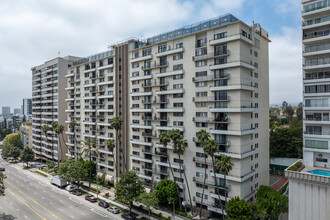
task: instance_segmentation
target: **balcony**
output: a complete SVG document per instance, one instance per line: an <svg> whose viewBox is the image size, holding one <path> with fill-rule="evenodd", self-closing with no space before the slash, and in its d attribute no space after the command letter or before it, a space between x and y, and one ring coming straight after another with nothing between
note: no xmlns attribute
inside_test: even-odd
<svg viewBox="0 0 330 220"><path fill-rule="evenodd" d="M152 103L157 104L164 104L168 103L168 99L155 99L155 101L154 99Z"/></svg>
<svg viewBox="0 0 330 220"><path fill-rule="evenodd" d="M213 123L222 123L226 124L230 123L230 118L226 117L221 118L207 117L193 117L193 122L198 122Z"/></svg>
<svg viewBox="0 0 330 220"><path fill-rule="evenodd" d="M217 39L211 40L209 41L209 45L211 46L224 43L233 41L237 40L241 40L251 45L253 45L253 41L247 37L246 37L241 34L234 34L236 35L231 35L224 38Z"/></svg>
<svg viewBox="0 0 330 220"><path fill-rule="evenodd" d="M255 129L236 130L222 130L218 129L210 128L210 134L220 134L225 135L242 136L247 135L255 133Z"/></svg>
<svg viewBox="0 0 330 220"><path fill-rule="evenodd" d="M214 86L210 86L210 91L217 91L234 90L241 90L254 91L256 88L254 86L250 85L238 84L240 85L228 85Z"/></svg>
<svg viewBox="0 0 330 220"><path fill-rule="evenodd" d="M227 48L227 50L219 52L214 52L203 55L197 56L193 56L192 59L194 61L198 61L203 60L216 58L220 57L229 56L229 51Z"/></svg>
<svg viewBox="0 0 330 220"><path fill-rule="evenodd" d="M253 170L248 173L244 175L240 176L235 176L228 174L230 175L226 175L226 179L229 180L237 182L243 182L247 180L253 176L254 176L255 172L255 170ZM220 173L213 174L215 173L212 171L210 171L210 175L213 177L215 176L219 178L224 178L224 175Z"/></svg>
<svg viewBox="0 0 330 220"><path fill-rule="evenodd" d="M178 129L178 130L183 132L185 130L183 126L156 126L156 130L168 130L166 131L171 130Z"/></svg>
<svg viewBox="0 0 330 220"><path fill-rule="evenodd" d="M212 160L210 159L206 159L206 164L205 162L205 158L199 157L194 157L192 158L193 162L195 162L205 164L211 165L212 167L213 163L212 165Z"/></svg>
<svg viewBox="0 0 330 220"><path fill-rule="evenodd" d="M170 119L167 117L153 117L152 120L155 121L167 121Z"/></svg>
<svg viewBox="0 0 330 220"><path fill-rule="evenodd" d="M230 96L221 96L217 97L213 96L200 96L198 97L193 97L192 100L194 102L209 102L224 101L230 101Z"/></svg>
<svg viewBox="0 0 330 220"><path fill-rule="evenodd" d="M311 116L303 119L304 123L311 124L329 124L330 122L330 118L328 117L315 117Z"/></svg>
<svg viewBox="0 0 330 220"><path fill-rule="evenodd" d="M131 97L142 96L152 96L153 94L153 92L151 91L149 92L131 92L130 95Z"/></svg>
<svg viewBox="0 0 330 220"><path fill-rule="evenodd" d="M102 163L98 162L97 164L100 166L112 169L114 169L114 166L113 165L109 165Z"/></svg>
<svg viewBox="0 0 330 220"><path fill-rule="evenodd" d="M216 186L215 183L214 179L211 180L207 179L205 180L205 184L207 184L209 186L214 187ZM193 181L199 183L203 184L204 182L204 178L198 177L193 177ZM230 191L231 189L231 185L227 185L225 186L218 186L219 189L225 189L226 187L227 191Z"/></svg>
<svg viewBox="0 0 330 220"><path fill-rule="evenodd" d="M70 90L74 90L75 87L69 87L65 88L66 91Z"/></svg>
<svg viewBox="0 0 330 220"><path fill-rule="evenodd" d="M138 176L139 177L144 179L151 180L153 179L152 176L147 175L139 173Z"/></svg>
<svg viewBox="0 0 330 220"><path fill-rule="evenodd" d="M228 63L218 64L214 64L209 66L210 71L211 70L224 69L237 67L241 67L246 68L250 70L254 70L255 68L252 63L253 62L249 62L251 63L244 61L240 60L242 61L226 62Z"/></svg>
<svg viewBox="0 0 330 220"><path fill-rule="evenodd" d="M156 87L165 86L169 84L169 82L168 81L164 82L156 82L156 81L153 83L150 82L145 84L146 83L141 84L142 87Z"/></svg>
<svg viewBox="0 0 330 220"><path fill-rule="evenodd" d="M96 96L86 96L82 99L87 100L92 100L96 98Z"/></svg>
<svg viewBox="0 0 330 220"><path fill-rule="evenodd" d="M130 158L133 160L135 160L143 162L152 163L152 159L148 159L140 157L141 156L134 155L130 155Z"/></svg>
<svg viewBox="0 0 330 220"><path fill-rule="evenodd" d="M83 124L92 125L96 125L96 121L83 121Z"/></svg>
<svg viewBox="0 0 330 220"><path fill-rule="evenodd" d="M158 148L165 148L163 144L158 143L157 142L155 146ZM167 144L166 149L173 149L173 146L172 145L168 145Z"/></svg>
<svg viewBox="0 0 330 220"><path fill-rule="evenodd" d="M100 108L102 109L98 109L95 111L100 112L112 112L115 110L106 108Z"/></svg>
<svg viewBox="0 0 330 220"><path fill-rule="evenodd" d="M65 112L70 112L71 113L75 111L74 109L66 109Z"/></svg>
<svg viewBox="0 0 330 220"><path fill-rule="evenodd" d="M218 156L225 155L229 156L235 159L243 159L251 156L254 155L256 150L255 149L251 149L253 150L250 150L246 152L241 153L231 152L221 152L221 151L214 154L216 155L220 155Z"/></svg>
<svg viewBox="0 0 330 220"><path fill-rule="evenodd" d="M107 95L103 95L97 96L97 99L103 99L114 98L114 95L112 94L105 94Z"/></svg>
<svg viewBox="0 0 330 220"><path fill-rule="evenodd" d="M157 160L156 163L156 165L170 167L169 163L167 162L162 162ZM181 169L182 170L182 168L180 168L180 166L176 164L171 163L171 167L177 169Z"/></svg>
<svg viewBox="0 0 330 220"><path fill-rule="evenodd" d="M308 60L306 61L310 61L309 62L303 65L303 69L305 70L309 70L325 68L330 68L330 58L324 57L326 58L321 58L310 60Z"/></svg>
<svg viewBox="0 0 330 220"><path fill-rule="evenodd" d="M108 150L103 148L100 148L98 149L100 153L108 154L109 155L113 155L113 153L112 152Z"/></svg>
<svg viewBox="0 0 330 220"><path fill-rule="evenodd" d="M156 108L156 112L166 112L170 113L177 112L184 112L184 108L183 107L181 108Z"/></svg>
<svg viewBox="0 0 330 220"><path fill-rule="evenodd" d="M141 112L152 113L152 109L148 109L138 108L132 108L131 107L130 112Z"/></svg>
<svg viewBox="0 0 330 220"><path fill-rule="evenodd" d="M184 52L184 47L180 47L182 48L176 48L165 50L166 51L156 53L156 57L166 56L169 55L177 53Z"/></svg>
<svg viewBox="0 0 330 220"><path fill-rule="evenodd" d="M97 85L94 83L90 83L92 84L86 84L82 87L86 88L89 87L93 87Z"/></svg>
<svg viewBox="0 0 330 220"><path fill-rule="evenodd" d="M164 90L158 90L156 91L156 95L162 95L177 94L183 93L185 92L184 88L180 88L182 89L178 89Z"/></svg>
<svg viewBox="0 0 330 220"><path fill-rule="evenodd" d="M230 78L230 74L228 73L226 73L219 76L216 76L216 77L213 75L203 76L193 77L192 80L193 82L206 81L211 81L223 79L228 79Z"/></svg>
<svg viewBox="0 0 330 220"><path fill-rule="evenodd" d="M145 142L132 139L130 141L131 144L139 145L148 146L152 146L153 145L152 142Z"/></svg>
<svg viewBox="0 0 330 220"><path fill-rule="evenodd" d="M110 68L114 66L114 64L107 64L109 65L99 66L97 69L99 70L106 69Z"/></svg>
<svg viewBox="0 0 330 220"><path fill-rule="evenodd" d="M151 58L153 57L151 53L150 55L138 57L131 58L130 61L131 63L136 62L138 62L146 60L153 59Z"/></svg>
<svg viewBox="0 0 330 220"><path fill-rule="evenodd" d="M251 107L252 108L243 106L242 107L238 107L236 108L232 107L226 108L220 108L210 107L210 111L211 113L222 112L226 112L239 113L243 113L254 112L255 110L255 108Z"/></svg>
<svg viewBox="0 0 330 220"><path fill-rule="evenodd" d="M157 138L157 135L155 133L149 132L143 132L142 135L144 137Z"/></svg>
<svg viewBox="0 0 330 220"><path fill-rule="evenodd" d="M180 70L175 70L167 72L160 73L156 73L156 77L161 77L172 76L177 75L184 74L184 70L182 69Z"/></svg>
<svg viewBox="0 0 330 220"><path fill-rule="evenodd" d="M169 175L169 172L168 171L163 169L159 169L156 167L152 168L154 167L146 166L142 165L142 169L143 169L156 173L164 175Z"/></svg>
<svg viewBox="0 0 330 220"><path fill-rule="evenodd" d="M135 76L130 78L130 81L143 80L148 79L152 79L153 74L152 76L152 74L148 75L140 76Z"/></svg>
<svg viewBox="0 0 330 220"><path fill-rule="evenodd" d="M131 128L146 129L152 129L152 125L145 125L135 124L131 124L130 126Z"/></svg>

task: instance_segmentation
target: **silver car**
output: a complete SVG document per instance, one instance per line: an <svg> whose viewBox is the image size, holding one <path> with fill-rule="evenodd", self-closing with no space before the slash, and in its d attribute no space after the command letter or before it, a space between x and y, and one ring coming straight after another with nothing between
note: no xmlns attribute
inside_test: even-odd
<svg viewBox="0 0 330 220"><path fill-rule="evenodd" d="M107 208L108 211L115 214L119 214L120 212L120 211L117 207L111 206Z"/></svg>

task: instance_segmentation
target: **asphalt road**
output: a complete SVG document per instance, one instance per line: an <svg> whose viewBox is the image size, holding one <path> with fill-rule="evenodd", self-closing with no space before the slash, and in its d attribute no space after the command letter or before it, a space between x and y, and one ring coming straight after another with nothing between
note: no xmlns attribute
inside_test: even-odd
<svg viewBox="0 0 330 220"><path fill-rule="evenodd" d="M39 175L15 166L8 163L0 158L0 166L5 167L6 171L4 173L8 176L5 180L6 191L5 192L5 196L0 197L0 219L29 219L33 220L46 219L76 220L121 219L120 214L116 215L109 212L105 209L99 207L97 203L91 203L85 200L83 195L78 197L71 194L67 190L62 190L50 184L49 180Z"/></svg>

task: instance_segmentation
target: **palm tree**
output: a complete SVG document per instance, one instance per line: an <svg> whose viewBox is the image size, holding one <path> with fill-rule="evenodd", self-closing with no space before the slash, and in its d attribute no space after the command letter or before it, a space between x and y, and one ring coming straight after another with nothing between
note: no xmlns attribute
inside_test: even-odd
<svg viewBox="0 0 330 220"><path fill-rule="evenodd" d="M74 151L75 155L74 154L76 160L77 158L78 160L78 155L77 155L78 153L76 147L76 139L75 132L75 128L77 124L76 120L72 119L70 123L69 124L72 129L73 129L74 137L74 149L75 153Z"/></svg>
<svg viewBox="0 0 330 220"><path fill-rule="evenodd" d="M89 155L89 168L90 166L89 175L89 189L91 186L92 168L91 165L92 152L98 155L99 153L95 145L96 145L96 140L97 139L88 137L84 140L82 140L83 144L81 154L85 154Z"/></svg>
<svg viewBox="0 0 330 220"><path fill-rule="evenodd" d="M179 192L178 185L174 176L174 174L171 163L170 158L168 153L168 149L167 146L169 142L170 144L171 138L169 132L162 132L159 136L159 140L162 145L163 145L166 150L167 159L170 169L173 179L175 183L177 192L178 194L178 198L180 210L181 210L181 205Z"/></svg>
<svg viewBox="0 0 330 220"><path fill-rule="evenodd" d="M56 134L56 130L58 126L58 122L56 121L54 121L51 123L52 129L54 133L52 137L52 142L54 142L53 137L54 139L54 134ZM54 145L53 144L55 143L52 143L52 149L53 153L52 151L53 157L54 159ZM59 170L59 155L58 158L58 167L57 167ZM59 146L59 143L58 144Z"/></svg>
<svg viewBox="0 0 330 220"><path fill-rule="evenodd" d="M192 203L190 190L189 185L189 183L186 176L185 169L183 166L182 160L181 159L181 155L183 155L185 151L188 147L188 143L187 140L184 140L183 137L178 129L176 129L171 131L171 137L173 144L174 149L174 153L177 153L178 157L179 157L180 167L183 171L184 176L187 187L189 199L190 201L190 206L192 214L193 214L193 208ZM182 179L181 169L180 172L180 178ZM185 192L184 195L185 197Z"/></svg>
<svg viewBox="0 0 330 220"><path fill-rule="evenodd" d="M218 152L217 144L215 140L209 139L207 140L206 140L203 146L203 148L204 152L208 154L211 157L212 161L212 165L214 174L216 173L215 170L216 170L215 159L215 153ZM214 177L216 190L219 198L219 202L221 203L221 199L220 194L218 187L218 183L217 181L216 174ZM224 217L224 211L222 208L223 214Z"/></svg>
<svg viewBox="0 0 330 220"><path fill-rule="evenodd" d="M113 152L114 154L114 151L116 144L114 139L110 139L106 141L106 146L109 151L112 152L114 163L116 171L117 169L117 164ZM118 181L118 177L116 174L116 184Z"/></svg>
<svg viewBox="0 0 330 220"><path fill-rule="evenodd" d="M116 130L116 137L118 146L119 146L117 151L118 153L118 158L116 159L119 159L119 155L121 151L122 152L124 163L124 172L128 171L127 170L126 163L126 154L125 156L122 147L121 149L120 142L119 131L121 130L123 122L123 119L120 117L116 116L111 119L110 120L111 127ZM116 166L116 179L118 175L119 176L118 166L117 168ZM117 158L117 154L116 152L116 156Z"/></svg>
<svg viewBox="0 0 330 220"><path fill-rule="evenodd" d="M201 129L203 130L198 131L196 135L199 142L200 141L202 143L203 149L204 151L204 146L206 142L206 141L210 139L210 135L205 129ZM204 152L204 162L205 166L204 171L204 175L203 188L201 202L200 210L200 214L199 215L201 219L202 213L202 208L204 196L206 181L206 176L207 170L206 161L207 155L205 151Z"/></svg>
<svg viewBox="0 0 330 220"><path fill-rule="evenodd" d="M62 135L62 141L65 143L63 135L64 130L64 126L62 124L58 124L58 125L55 129L55 133L57 134L58 138L58 146L59 144L58 151L58 166L59 168L61 153L62 155L62 147L60 142L60 138ZM66 147L66 144L65 145Z"/></svg>
<svg viewBox="0 0 330 220"><path fill-rule="evenodd" d="M220 159L216 159L216 165L220 171L224 175L225 189L225 205L224 207L227 211L227 191L226 180L226 176L232 169L234 165L233 165L232 161L232 157L226 155L222 155Z"/></svg>
<svg viewBox="0 0 330 220"><path fill-rule="evenodd" d="M49 126L47 125L43 125L42 128L41 128L46 138L46 142L48 142L47 138L48 134L47 133L49 130ZM54 158L53 159L54 161Z"/></svg>

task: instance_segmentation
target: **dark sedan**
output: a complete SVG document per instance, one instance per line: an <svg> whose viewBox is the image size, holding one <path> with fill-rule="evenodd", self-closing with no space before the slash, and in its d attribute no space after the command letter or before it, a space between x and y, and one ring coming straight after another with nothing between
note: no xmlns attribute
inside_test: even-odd
<svg viewBox="0 0 330 220"><path fill-rule="evenodd" d="M109 204L107 203L108 202L102 201L98 203L99 206L104 208L108 208L109 206Z"/></svg>

